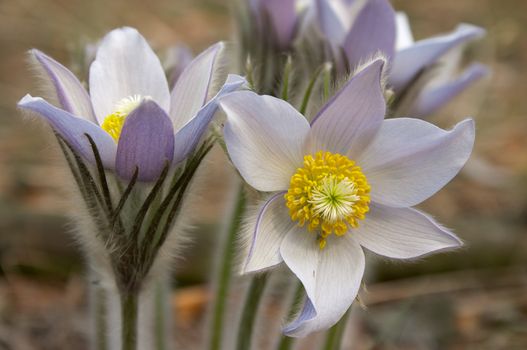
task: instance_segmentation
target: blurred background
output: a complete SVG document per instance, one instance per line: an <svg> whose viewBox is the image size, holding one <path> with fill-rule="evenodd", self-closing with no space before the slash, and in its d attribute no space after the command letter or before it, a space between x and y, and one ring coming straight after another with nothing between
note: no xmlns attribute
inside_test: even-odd
<svg viewBox="0 0 527 350"><path fill-rule="evenodd" d="M443 127L449 127L467 116L475 116L477 128L476 145L473 158L462 174L421 207L445 225L454 229L467 244L462 251L434 256L409 263L395 263L371 257L366 279L367 289L361 298L366 307L355 310L351 329L345 340L345 349L527 349L527 68L527 2L523 0L455 0L427 1L393 0L394 7L409 14L416 39L452 30L459 22L473 23L488 29L487 38L469 47L469 56L488 64L493 72L491 77L480 82L435 116L433 121ZM93 43L109 30L122 25L135 26L162 55L164 48L183 42L196 52L219 40L231 38L230 2L217 0L159 0L146 2L137 0L0 0L0 349L87 349L87 295L82 253L69 232L67 184L49 131L24 121L16 109L16 102L27 92L37 93L37 81L27 67L25 52L35 46L81 74L86 68L78 62L86 44ZM176 268L178 280L173 299L175 336L185 349L192 349L200 338L210 289L206 282L210 278L218 226L225 209L220 205L226 197L233 172L219 149L209 157L209 164L217 176L204 179L208 189L198 204L201 214L192 235L194 242ZM266 313L277 315L280 300L279 296L266 302ZM257 334L269 336L270 329L258 328ZM240 293L235 286L233 296ZM277 332L278 324L270 331Z"/></svg>

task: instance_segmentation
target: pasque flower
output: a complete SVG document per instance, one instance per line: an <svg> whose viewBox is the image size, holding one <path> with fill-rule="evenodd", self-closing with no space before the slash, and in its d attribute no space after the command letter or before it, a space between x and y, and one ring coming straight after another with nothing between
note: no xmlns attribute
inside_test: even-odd
<svg viewBox="0 0 527 350"><path fill-rule="evenodd" d="M287 102L270 96L261 96L249 91L234 92L222 98L219 103L227 116L224 131L226 146L232 161L244 179L257 190L271 193L270 197L248 221L249 250L243 269L244 273L260 271L284 262L301 281L306 291L307 300L298 318L284 328L285 335L303 336L311 332L328 328L337 322L351 305L359 290L365 263L362 247L383 256L399 259L415 258L432 252L459 247L462 243L455 235L422 212L412 207L427 199L443 187L458 173L470 155L474 140L474 125L472 120L465 120L447 132L423 120L411 118L384 119L386 109L382 83L382 71L386 61L377 59L360 70L320 111L310 123Z"/></svg>
<svg viewBox="0 0 527 350"><path fill-rule="evenodd" d="M486 33L483 29L473 25L461 24L452 32L418 41L414 41L407 16L403 13L395 13L388 0L371 0L361 1L339 0L315 0L314 15L308 16L308 20L315 21L323 37L328 43L338 64L344 64L352 69L375 54L382 52L389 60L388 86L395 91L396 98L407 92L419 79L418 90L409 96L409 101L404 101L405 109L398 112L423 117L429 115L444 105L473 83L488 73L488 69L483 64L473 63L458 75L460 57L465 43L480 38ZM341 62L342 50L345 54L346 62Z"/></svg>
<svg viewBox="0 0 527 350"><path fill-rule="evenodd" d="M400 113L424 117L434 112L447 103L477 80L488 74L488 70L483 64L473 63L458 75L461 53L466 43L484 36L485 32L482 28L467 24L461 24L453 32L417 41L414 41L407 17L404 13L396 13L388 0L289 0L283 1L267 0L251 0L251 10L268 27L263 29L266 34L276 36L281 49L291 49L295 40L320 41L326 48L326 59L334 61L340 73L353 69L376 54L381 53L388 59L388 87L394 90ZM417 91L407 91L415 86Z"/></svg>
<svg viewBox="0 0 527 350"><path fill-rule="evenodd" d="M218 58L224 47L223 43L215 44L193 60L181 75L171 92L161 63L144 38L134 29L125 27L111 31L102 41L98 48L95 61L91 64L89 78L89 94L77 78L68 69L38 50L32 50L31 54L52 84L60 106L55 106L41 98L27 95L17 104L20 108L34 112L47 121L60 136L80 155L91 162L95 161L88 134L96 145L104 167L115 171L121 178L130 179L138 168L138 181L153 181L158 177L167 163L177 164L186 158L199 142L217 108L217 97L236 89L243 83L243 78L232 76L215 97L211 96L212 79L219 65Z"/></svg>

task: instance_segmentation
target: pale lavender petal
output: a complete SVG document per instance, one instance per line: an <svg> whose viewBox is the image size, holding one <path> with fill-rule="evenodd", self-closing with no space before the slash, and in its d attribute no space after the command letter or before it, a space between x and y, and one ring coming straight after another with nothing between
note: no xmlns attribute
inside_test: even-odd
<svg viewBox="0 0 527 350"><path fill-rule="evenodd" d="M395 46L396 25L395 24L395 13L388 0L369 0L359 13L354 22L344 42L344 47L348 60L349 65L352 69L376 54L381 52L389 61L393 57Z"/></svg>
<svg viewBox="0 0 527 350"><path fill-rule="evenodd" d="M116 171L119 176L125 179L129 179L133 177L136 167L138 170L138 180L146 182L156 180L159 176L167 164L169 164L173 158L174 146L174 133L170 119L165 111L152 100L144 100L140 105L129 114L124 123L118 144L116 162Z"/></svg>
<svg viewBox="0 0 527 350"><path fill-rule="evenodd" d="M393 208L374 203L372 203L365 219L361 221L358 228L349 232L362 246L375 253L387 257L399 259L406 259L418 257L431 253L460 247L462 243L455 235L425 214L411 208Z"/></svg>
<svg viewBox="0 0 527 350"><path fill-rule="evenodd" d="M277 37L278 43L281 48L286 48L290 46L292 42L297 24L298 17L296 9L296 0L265 0L260 2L260 11L263 11L264 16L268 17L272 23L274 32Z"/></svg>
<svg viewBox="0 0 527 350"><path fill-rule="evenodd" d="M284 197L285 192L278 192L270 197L262 206L254 219L250 221L252 225L253 220L255 224L250 226L250 242L248 254L243 269L243 273L258 271L274 266L282 262L280 254L280 246L286 234L292 230L299 230L297 223L292 221L289 216Z"/></svg>
<svg viewBox="0 0 527 350"><path fill-rule="evenodd" d="M453 48L475 39L482 37L485 33L484 29L476 26L465 24L461 24L454 31L448 34L418 41L413 45L396 53L392 65L389 81L391 86L398 91L402 89L423 69L432 65L443 55Z"/></svg>
<svg viewBox="0 0 527 350"><path fill-rule="evenodd" d="M302 166L303 158L303 146L309 132L309 124L303 116L285 101L269 96L260 96L250 91L241 91L229 94L220 100L220 104L227 116L224 132L225 140L230 158L242 176L251 186L260 191L279 191L286 190L289 186L291 177L298 167Z"/></svg>
<svg viewBox="0 0 527 350"><path fill-rule="evenodd" d="M174 88L171 93L171 106L169 114L172 120L175 130L179 130L183 125L187 124L206 103L213 77L214 72L218 68L218 59L225 47L224 43L217 43L206 50L194 59L187 67L180 76Z"/></svg>
<svg viewBox="0 0 527 350"><path fill-rule="evenodd" d="M343 45L346 35L349 31L351 24L351 19L353 18L352 9L342 1L338 1L316 0L316 10L315 12L320 30L326 39L335 47L340 47Z"/></svg>
<svg viewBox="0 0 527 350"><path fill-rule="evenodd" d="M348 154L355 158L359 153L370 141L377 131L384 119L386 108L381 81L384 60L378 59L367 66L350 80L322 109L312 122L312 128L308 147L311 152L328 151L335 153Z"/></svg>
<svg viewBox="0 0 527 350"><path fill-rule="evenodd" d="M185 159L195 148L202 137L219 106L219 99L227 94L237 90L247 81L240 76L234 75L229 75L226 82L215 97L214 97L203 107L197 113L182 129L176 132L174 150L174 164L177 164Z"/></svg>
<svg viewBox="0 0 527 350"><path fill-rule="evenodd" d="M158 58L146 41L136 29L124 27L112 31L104 37L98 49L95 61L90 66L90 93L93 106L98 120L101 124L107 116L115 111L117 104L123 99L131 96L138 95L152 99L162 107L165 111L169 111L170 97L168 85L163 68Z"/></svg>
<svg viewBox="0 0 527 350"><path fill-rule="evenodd" d="M384 121L379 131L369 146L356 161L362 168L371 187L371 199L378 203L394 207L408 207L416 205L427 199L441 189L459 172L470 156L474 142L475 133L473 120L468 119L458 124L450 131L443 130L425 121L413 118L395 118Z"/></svg>
<svg viewBox="0 0 527 350"><path fill-rule="evenodd" d="M478 80L488 75L490 71L488 67L482 64L474 63L467 68L461 75L453 80L438 86L425 87L412 106L410 114L417 117L423 117L433 113L448 103Z"/></svg>
<svg viewBox="0 0 527 350"><path fill-rule="evenodd" d="M44 70L54 87L59 102L61 106L65 111L69 112L75 116L91 121L96 122L96 120L91 103L90 97L84 87L72 72L58 62L38 50L34 49L29 52Z"/></svg>
<svg viewBox="0 0 527 350"><path fill-rule="evenodd" d="M364 270L365 261L362 249L358 243L349 235L338 237L333 235L328 237L327 244L323 250L319 248L316 233L305 230L301 232L290 232L283 241L280 250L283 260L292 271L300 280L304 286L308 299L301 313L295 321L285 327L283 331L286 335L296 337L303 337L313 332L327 329L335 324L351 306L359 290Z"/></svg>
<svg viewBox="0 0 527 350"><path fill-rule="evenodd" d="M112 137L93 122L76 117L70 113L53 106L41 98L27 95L18 102L18 107L27 110L34 112L39 116L45 119L57 133L61 135L77 153L94 164L95 162L93 151L86 134L90 135L97 146L103 164L106 168L113 169L114 167L117 147Z"/></svg>

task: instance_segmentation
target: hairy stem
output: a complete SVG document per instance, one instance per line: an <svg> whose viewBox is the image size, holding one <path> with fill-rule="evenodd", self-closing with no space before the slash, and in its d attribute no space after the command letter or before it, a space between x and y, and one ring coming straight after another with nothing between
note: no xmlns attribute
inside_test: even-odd
<svg viewBox="0 0 527 350"><path fill-rule="evenodd" d="M291 303L286 320L288 322L293 318L297 311L298 307L304 296L304 289L302 284L299 280L295 280L295 287ZM295 338L290 337L282 335L277 347L278 350L287 350L291 349L294 344Z"/></svg>
<svg viewBox="0 0 527 350"><path fill-rule="evenodd" d="M258 308L263 295L268 278L268 274L266 273L252 278L247 294L238 329L236 350L246 350L251 348L252 335L257 314L258 314Z"/></svg>
<svg viewBox="0 0 527 350"><path fill-rule="evenodd" d="M237 189L236 201L230 219L225 242L223 244L223 250L219 264L218 271L219 280L218 278L215 294L215 301L212 318L211 327L211 333L209 349L214 350L220 349L222 340L224 315L227 297L231 280L234 255L235 251L235 239L240 227L242 215L245 212L246 202L243 185L240 184Z"/></svg>
<svg viewBox="0 0 527 350"><path fill-rule="evenodd" d="M135 291L126 291L121 293L121 337L122 343L121 350L137 350L137 330L138 308L138 303L139 293Z"/></svg>
<svg viewBox="0 0 527 350"><path fill-rule="evenodd" d="M343 336L345 332L345 330L349 314L349 309L338 322L332 327L328 331L326 337L325 343L323 347L324 350L340 350Z"/></svg>

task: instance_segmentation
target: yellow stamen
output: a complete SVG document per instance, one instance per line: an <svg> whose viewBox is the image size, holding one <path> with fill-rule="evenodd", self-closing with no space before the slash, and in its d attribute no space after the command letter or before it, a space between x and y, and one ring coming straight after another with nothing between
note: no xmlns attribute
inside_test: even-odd
<svg viewBox="0 0 527 350"><path fill-rule="evenodd" d="M341 237L352 228L358 227L358 221L363 219L368 211L370 186L360 168L351 160L343 155L320 151L314 155L305 155L304 160L304 166L298 170L291 178L290 187L285 197L291 218L302 226L307 225L309 231L318 230L318 238L320 250L326 246L326 239L331 233Z"/></svg>
<svg viewBox="0 0 527 350"><path fill-rule="evenodd" d="M121 100L116 104L116 108L114 112L105 117L104 121L101 125L101 128L107 132L116 142L118 142L125 120L125 119L134 109L138 107L142 100L142 97L139 95L134 95L125 98Z"/></svg>

